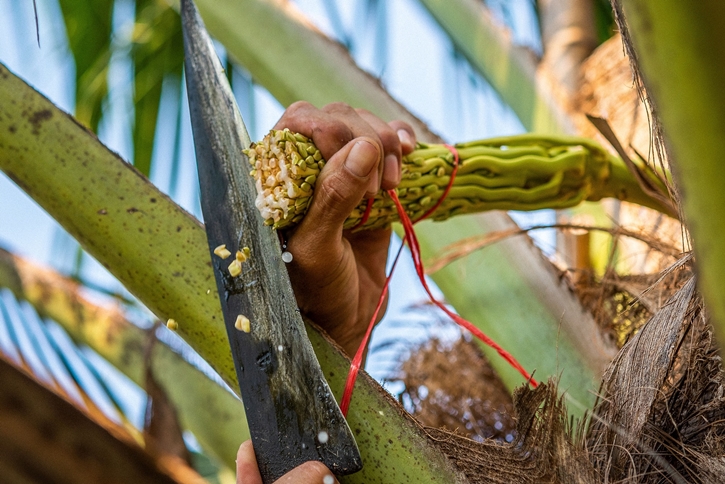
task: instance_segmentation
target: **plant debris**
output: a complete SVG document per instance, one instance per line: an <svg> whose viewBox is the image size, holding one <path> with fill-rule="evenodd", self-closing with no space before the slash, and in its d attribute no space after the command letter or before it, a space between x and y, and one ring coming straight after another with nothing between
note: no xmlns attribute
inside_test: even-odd
<svg viewBox="0 0 725 484"><path fill-rule="evenodd" d="M226 244L223 244L216 247L213 252L216 255L222 259L224 259L228 258L231 254L231 252L226 248Z"/></svg>
<svg viewBox="0 0 725 484"><path fill-rule="evenodd" d="M472 341L461 339L449 345L433 339L414 351L411 357L402 365L399 376L405 386L401 398L411 412L423 426L444 429L477 441L493 439L499 442L512 442L516 435L512 398L482 352Z"/></svg>
<svg viewBox="0 0 725 484"><path fill-rule="evenodd" d="M480 430L487 421L486 412L465 414L466 397L461 397L462 390L482 401L482 391L497 392L495 379L484 382L479 363L473 361L464 341L446 350L450 356L442 356L440 343L432 342L418 350L402 369L407 395L413 403L413 412L439 447L463 470L472 483L574 483L583 484L609 482L633 484L673 483L725 483L725 380L718 351L704 313L702 300L695 290L695 280L689 267L690 257L686 257L659 276L656 286L629 302L640 318L648 317L636 330L632 330L620 353L607 370L602 384L599 402L593 413L583 422L573 425L553 379L535 389L523 387L515 392L513 404L516 426L508 429L513 440L492 434L482 439ZM634 286L653 280L649 275L649 281L627 281L634 285L613 294L640 293ZM510 413L506 413L507 422L514 422Z"/></svg>

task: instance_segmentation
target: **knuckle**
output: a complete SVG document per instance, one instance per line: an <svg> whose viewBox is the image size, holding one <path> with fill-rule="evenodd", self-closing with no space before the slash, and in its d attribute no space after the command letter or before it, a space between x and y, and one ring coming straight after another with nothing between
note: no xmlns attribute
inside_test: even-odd
<svg viewBox="0 0 725 484"><path fill-rule="evenodd" d="M396 132L392 128L388 127L385 129L383 129L378 132L378 135L383 145L386 149L386 151L399 151L400 141Z"/></svg>
<svg viewBox="0 0 725 484"><path fill-rule="evenodd" d="M301 124L304 124L307 119L313 119L319 115L319 111L314 106L307 102L303 101L297 101L289 106L284 112L275 126L275 129L280 129L287 128L299 130Z"/></svg>
<svg viewBox="0 0 725 484"><path fill-rule="evenodd" d="M383 148L387 152L396 152L399 148L399 140L396 132L391 125L386 123L371 112L361 108L356 110L358 114L370 127L374 132Z"/></svg>
<svg viewBox="0 0 725 484"><path fill-rule="evenodd" d="M391 128L392 129L396 131L401 129L407 131L409 134L414 135L414 131L411 125L408 123L404 121L400 120L395 120L388 123Z"/></svg>
<svg viewBox="0 0 725 484"><path fill-rule="evenodd" d="M355 112L362 117L374 117L375 115L371 112L368 110L364 108L358 108L354 110L356 111Z"/></svg>
<svg viewBox="0 0 725 484"><path fill-rule="evenodd" d="M322 188L318 194L320 204L324 209L334 211L338 210L348 202L348 190L346 190L347 184L343 177L336 174L329 178L327 183L323 184Z"/></svg>
<svg viewBox="0 0 725 484"><path fill-rule="evenodd" d="M311 120L311 125L312 137L315 139L322 137L335 141L335 148L338 150L353 139L353 134L350 128L346 124L339 120L332 118L320 118Z"/></svg>
<svg viewBox="0 0 725 484"><path fill-rule="evenodd" d="M305 101L297 101L293 103L286 109L285 113L295 114L301 111L307 111L315 108L309 102Z"/></svg>
<svg viewBox="0 0 725 484"><path fill-rule="evenodd" d="M345 103L341 102L335 102L327 105L323 107L323 111L330 113L342 113L346 114L350 113L354 113L356 111L352 107Z"/></svg>

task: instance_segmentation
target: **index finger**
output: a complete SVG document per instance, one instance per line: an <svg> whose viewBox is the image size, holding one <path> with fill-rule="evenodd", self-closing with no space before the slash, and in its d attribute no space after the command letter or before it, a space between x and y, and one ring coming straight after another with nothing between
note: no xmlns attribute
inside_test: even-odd
<svg viewBox="0 0 725 484"><path fill-rule="evenodd" d="M384 150L383 142L376 130L351 107L343 103L334 103L326 105L323 109L318 109L309 103L302 101L293 104L287 109L274 128L281 129L286 128L311 138L325 159L329 161L332 157L352 140L361 137L367 137L378 145L380 156L378 167L370 181L366 195L371 198L379 191L382 172L382 162Z"/></svg>
<svg viewBox="0 0 725 484"><path fill-rule="evenodd" d="M396 188L400 182L401 178L401 161L402 153L400 140L395 130L388 124L373 114L366 110L362 109L357 109L357 114L371 126L375 131L382 143L384 151L384 155L383 162L381 166L382 175L382 179L380 187L384 190L388 190Z"/></svg>
<svg viewBox="0 0 725 484"><path fill-rule="evenodd" d="M388 123L389 126L396 131L399 139L403 156L410 154L415 149L416 141L416 135L411 125L401 120L395 120Z"/></svg>
<svg viewBox="0 0 725 484"><path fill-rule="evenodd" d="M289 106L273 129L278 130L286 128L293 132L299 133L313 140L323 157L328 160L355 137L351 126L332 114L319 109L304 101L298 101Z"/></svg>

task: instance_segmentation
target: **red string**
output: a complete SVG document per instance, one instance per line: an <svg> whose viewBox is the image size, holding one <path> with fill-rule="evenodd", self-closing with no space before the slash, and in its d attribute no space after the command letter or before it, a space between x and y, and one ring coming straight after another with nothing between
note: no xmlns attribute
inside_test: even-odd
<svg viewBox="0 0 725 484"><path fill-rule="evenodd" d="M395 192L391 190L388 192L393 200L398 210L400 218L405 230L405 239L411 250L415 267L420 280L431 301L442 310L458 324L468 330L487 345L496 350L499 355L521 374L534 387L539 385L532 377L514 357L476 327L471 323L448 309L445 305L435 299L429 288L425 279L425 274L420 253L420 248L411 221L404 210Z"/></svg>
<svg viewBox="0 0 725 484"><path fill-rule="evenodd" d="M374 199L370 197L367 201L366 208L364 212L362 217L358 223L349 230L354 230L362 226L368 221L374 201Z"/></svg>
<svg viewBox="0 0 725 484"><path fill-rule="evenodd" d="M429 216L437 210L449 193L453 185L459 166L459 154L456 148L452 145L444 144L444 146L450 150L454 156L454 160L452 172L448 183L442 195L434 205L428 210L419 218L413 222L413 224L417 223L423 220Z"/></svg>
<svg viewBox="0 0 725 484"><path fill-rule="evenodd" d="M459 167L459 154L456 148L448 144L444 145L453 153L454 157L453 169L448 184L439 200L419 218L415 222L411 221L399 200L395 190L387 190L396 207L400 220L404 227L405 233L404 241L410 248L415 268L422 285L432 302L443 311L460 326L466 329L480 340L493 349L525 378L534 388L539 385L533 378L514 357L470 322L450 310L442 303L435 299L425 279L425 273L420 253L420 249L413 225L431 215L438 208L449 193L452 186ZM343 415L347 416L355 383L370 336L388 291L389 285L404 244L401 244L390 272L385 281L381 295L362 341L351 363L346 382L340 406ZM368 199L367 206L362 218L352 229L357 229L367 221L373 204L373 199Z"/></svg>
<svg viewBox="0 0 725 484"><path fill-rule="evenodd" d="M353 359L349 370L343 395L340 406L343 416L347 416L348 411L353 391L354 386L370 336L380 310L384 302L388 290L389 284L401 253L404 243L402 243L395 258L389 274L385 281L382 292L373 315L370 321L363 339Z"/></svg>

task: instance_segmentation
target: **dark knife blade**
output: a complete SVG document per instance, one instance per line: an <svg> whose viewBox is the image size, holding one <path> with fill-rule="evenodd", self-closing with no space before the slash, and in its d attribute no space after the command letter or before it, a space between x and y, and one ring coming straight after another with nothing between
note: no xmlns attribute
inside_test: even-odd
<svg viewBox="0 0 725 484"><path fill-rule="evenodd" d="M221 65L200 16L192 0L181 0L181 10L186 58L185 71L201 192L202 207L212 262L232 353L257 460L265 483L271 483L293 468L309 460L320 460L338 475L353 473L362 467L360 455L351 432L327 384L306 334L285 269L277 236L263 221L255 206L255 186L248 173L251 168L242 150L249 147L250 140ZM237 278L229 275L228 266L234 259L234 253L244 247L251 249L251 257L242 264L243 272ZM224 243L233 255L224 261L213 253L214 249ZM234 327L239 315L249 319L251 331L247 333Z"/></svg>

